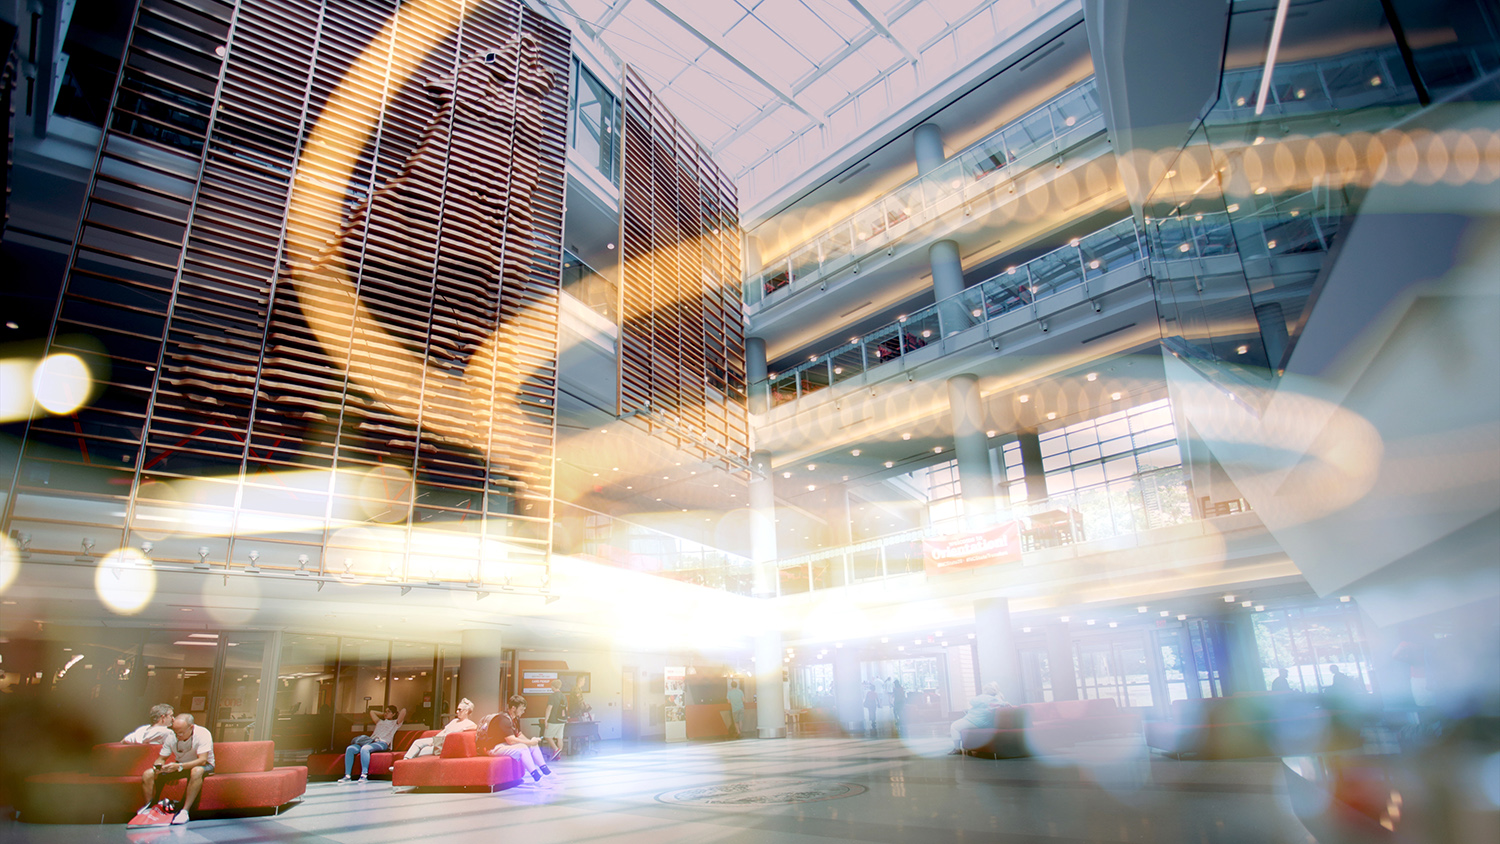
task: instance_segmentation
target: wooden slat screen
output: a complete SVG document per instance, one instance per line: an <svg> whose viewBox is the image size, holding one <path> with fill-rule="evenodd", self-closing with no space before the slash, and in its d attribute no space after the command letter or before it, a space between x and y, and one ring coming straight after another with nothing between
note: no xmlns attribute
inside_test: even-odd
<svg viewBox="0 0 1500 844"><path fill-rule="evenodd" d="M740 268L740 234L735 189L732 181L632 69L626 67L623 79L622 223L621 346L619 358L619 410L621 417L667 440L674 446L738 471L748 465L748 427L746 410L743 311L737 280Z"/></svg>
<svg viewBox="0 0 1500 844"><path fill-rule="evenodd" d="M250 548L260 550L259 566L330 571L417 580L522 579L547 561L550 545L561 244L570 36L517 0L283 3L272 0L141 0L51 345L86 357L109 380L99 398L73 417L40 419L32 427L15 487L20 495L71 494L124 504L124 540L156 537L156 559L195 562L198 544L239 566ZM225 529L221 537L183 539L145 524L174 509Z"/></svg>

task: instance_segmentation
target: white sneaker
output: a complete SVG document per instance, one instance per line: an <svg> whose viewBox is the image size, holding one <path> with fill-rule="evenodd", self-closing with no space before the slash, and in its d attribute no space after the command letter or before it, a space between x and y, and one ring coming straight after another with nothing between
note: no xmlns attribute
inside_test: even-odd
<svg viewBox="0 0 1500 844"><path fill-rule="evenodd" d="M359 783L363 784L368 782L368 774L363 774L358 779Z"/></svg>
<svg viewBox="0 0 1500 844"><path fill-rule="evenodd" d="M186 824L190 820L188 811L184 809L177 814L171 821L171 825L177 825Z"/></svg>
<svg viewBox="0 0 1500 844"><path fill-rule="evenodd" d="M338 784L345 784L349 783L353 781L351 777L346 775L347 776L342 777L335 782Z"/></svg>

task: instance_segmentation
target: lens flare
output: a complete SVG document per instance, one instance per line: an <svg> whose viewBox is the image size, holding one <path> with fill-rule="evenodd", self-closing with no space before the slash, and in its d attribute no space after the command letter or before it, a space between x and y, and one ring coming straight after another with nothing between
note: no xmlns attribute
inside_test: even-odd
<svg viewBox="0 0 1500 844"><path fill-rule="evenodd" d="M0 536L0 594L3 594L18 577L21 565L20 552L16 543L9 536Z"/></svg>
<svg viewBox="0 0 1500 844"><path fill-rule="evenodd" d="M122 547L103 556L96 567L95 588L100 599L108 609L120 615L133 615L141 611L150 601L154 595L157 583L156 571L139 551Z"/></svg>
<svg viewBox="0 0 1500 844"><path fill-rule="evenodd" d="M37 368L32 379L32 390L37 403L50 412L59 415L65 415L74 412L87 400L91 385L91 379L87 366L77 356L65 353L49 355Z"/></svg>

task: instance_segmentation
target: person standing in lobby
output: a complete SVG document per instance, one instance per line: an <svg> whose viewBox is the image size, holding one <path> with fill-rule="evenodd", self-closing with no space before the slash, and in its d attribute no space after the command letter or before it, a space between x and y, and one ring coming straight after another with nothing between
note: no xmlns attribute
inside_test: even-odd
<svg viewBox="0 0 1500 844"><path fill-rule="evenodd" d="M561 691L562 685L560 679L553 679L550 684L551 690L543 717L543 739L549 746L551 754L550 760L554 761L561 756L561 741L566 727L568 704L567 696Z"/></svg>
<svg viewBox="0 0 1500 844"><path fill-rule="evenodd" d="M729 689L726 696L730 707L730 727L732 731L732 738L739 739L743 737L743 721L745 697L738 680L731 680Z"/></svg>

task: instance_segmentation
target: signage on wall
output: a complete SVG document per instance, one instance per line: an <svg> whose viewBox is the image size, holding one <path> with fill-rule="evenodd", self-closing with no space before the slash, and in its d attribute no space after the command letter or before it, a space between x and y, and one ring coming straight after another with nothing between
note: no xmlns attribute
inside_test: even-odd
<svg viewBox="0 0 1500 844"><path fill-rule="evenodd" d="M956 534L923 540L924 567L927 574L931 575L1004 563L1017 562L1021 560L1020 523L1013 520L979 532Z"/></svg>
<svg viewBox="0 0 1500 844"><path fill-rule="evenodd" d="M554 670L528 670L522 672L520 692L525 695L543 695L550 694L552 681L560 678L559 672Z"/></svg>

